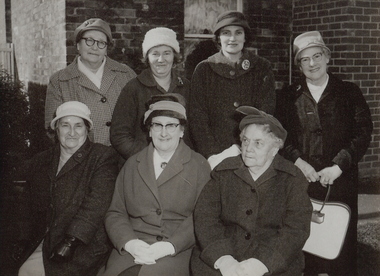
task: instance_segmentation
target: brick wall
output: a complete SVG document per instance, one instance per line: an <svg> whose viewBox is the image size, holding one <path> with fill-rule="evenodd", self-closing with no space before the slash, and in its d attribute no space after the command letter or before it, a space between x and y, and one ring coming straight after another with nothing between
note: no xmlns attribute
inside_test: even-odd
<svg viewBox="0 0 380 276"><path fill-rule="evenodd" d="M65 67L66 51L65 39L63 34L65 33L65 0L47 0L43 1L37 0L11 0L12 16L12 41L15 47L16 65L19 77L27 86L29 81L40 83L47 83L50 75L57 70Z"/></svg>
<svg viewBox="0 0 380 276"><path fill-rule="evenodd" d="M374 126L371 145L366 154L359 165L360 173L362 177L369 176L380 175L380 1L376 0L368 0L364 1L354 0L344 1L334 0L320 0L316 1L294 0L294 10L293 31L295 36L306 31L317 30L321 32L325 42L332 52L332 57L330 63L329 70L344 80L351 81L357 84L361 89L370 107ZM298 75L298 70L294 68L294 76Z"/></svg>

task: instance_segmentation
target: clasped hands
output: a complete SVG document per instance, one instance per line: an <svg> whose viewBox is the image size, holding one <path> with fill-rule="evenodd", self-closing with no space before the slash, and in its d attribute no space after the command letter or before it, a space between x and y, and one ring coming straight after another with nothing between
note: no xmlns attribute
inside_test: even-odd
<svg viewBox="0 0 380 276"><path fill-rule="evenodd" d="M134 239L127 242L124 248L129 253L134 257L134 262L137 264L143 264L148 265L155 264L157 260L166 256L173 255L175 252L174 246L170 242L160 241L155 243L151 245L143 241L138 239Z"/></svg>
<svg viewBox="0 0 380 276"><path fill-rule="evenodd" d="M215 267L219 269L222 275L223 276L261 276L268 272L269 272L266 266L260 261L258 259L252 258L239 262L230 255L226 255L218 259L215 264Z"/></svg>
<svg viewBox="0 0 380 276"><path fill-rule="evenodd" d="M320 182L322 186L326 187L328 185L332 185L337 178L342 174L342 170L336 164L330 167L327 167L317 172L315 170L310 164L300 158L298 158L295 163L295 164L303 173L309 182L314 182L318 181Z"/></svg>

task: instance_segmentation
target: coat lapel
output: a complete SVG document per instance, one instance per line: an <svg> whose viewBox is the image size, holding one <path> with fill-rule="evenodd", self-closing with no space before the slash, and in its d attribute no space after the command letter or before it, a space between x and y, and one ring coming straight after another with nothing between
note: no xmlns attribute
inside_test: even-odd
<svg viewBox="0 0 380 276"><path fill-rule="evenodd" d="M137 158L137 162L139 162L137 168L141 178L151 191L158 201L159 201L158 191L158 187L156 182L153 163L153 152L154 148L151 142L147 149L141 152Z"/></svg>
<svg viewBox="0 0 380 276"><path fill-rule="evenodd" d="M114 74L109 66L109 61L107 57L106 63L104 67L104 70L101 85L101 91L108 91L110 88L113 82L116 77L116 74Z"/></svg>

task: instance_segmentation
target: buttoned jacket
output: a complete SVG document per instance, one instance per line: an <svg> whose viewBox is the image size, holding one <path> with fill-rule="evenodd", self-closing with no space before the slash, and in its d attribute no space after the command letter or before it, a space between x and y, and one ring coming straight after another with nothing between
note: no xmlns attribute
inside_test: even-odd
<svg viewBox="0 0 380 276"><path fill-rule="evenodd" d="M32 158L20 172L20 177L27 180L28 186L25 199L20 206L24 219L20 220L24 226L19 237L29 241L30 255L43 239L43 261L46 275L74 276L95 275L108 256L111 247L108 240L104 225L104 216L111 201L118 170L114 149L102 145L93 143L88 140L76 151L57 174L57 170L60 157L60 145L56 145L53 149L45 151ZM49 260L51 254L54 247L65 238L65 234L78 238L82 243L76 250L72 260L64 264L55 263Z"/></svg>
<svg viewBox="0 0 380 276"><path fill-rule="evenodd" d="M290 276L301 275L304 264L302 249L309 235L312 207L307 192L308 183L302 172L291 163L277 154L270 167L255 182L244 164L240 156L227 158L212 171L211 179L204 188L198 200L194 213L196 237L199 245L193 252L191 263L192 272L194 276L213 275L221 275L214 267L215 262L224 255L230 255L240 262L252 258L260 260L268 269L271 275L286 275Z"/></svg>
<svg viewBox="0 0 380 276"><path fill-rule="evenodd" d="M269 61L245 49L239 63L232 63L220 52L199 63L194 71L191 82L191 88L190 101L188 107L189 127L195 150L207 158L214 154L218 154L233 144L240 143L238 126L241 118L237 116L235 109L242 105L246 105L253 106L270 114L273 114L275 109L275 84L274 75Z"/></svg>
<svg viewBox="0 0 380 276"><path fill-rule="evenodd" d="M172 71L171 83L168 91L166 91L156 82L150 69L145 69L135 78L128 83L123 89L117 102L112 120L111 131L111 142L113 146L126 161L129 157L145 148L149 143L147 130L143 123L144 114L148 108L146 104L150 98L154 95L169 93L178 93L187 98L190 91L190 82L186 79L178 76L176 72ZM190 146L189 141L185 136L186 143Z"/></svg>
<svg viewBox="0 0 380 276"><path fill-rule="evenodd" d="M110 146L110 128L112 116L116 103L122 89L126 83L136 76L135 72L128 66L115 61L107 56L102 79L100 89L78 69L78 56L74 61L64 69L57 72L51 76L47 89L45 108L45 128L48 129L51 121L58 106L67 101L78 101L82 102L88 106L91 112L91 118L94 124L93 130L89 134L91 141Z"/></svg>
<svg viewBox="0 0 380 276"><path fill-rule="evenodd" d="M112 253L107 265L105 275L116 275L134 264L134 258L123 249L126 243L133 239L140 239L150 244L160 241L167 241L173 244L176 254L167 258L174 264L182 258L175 259L181 253L192 248L195 242L193 222L193 211L198 197L202 189L210 178L210 167L205 158L190 149L182 140L174 154L159 177L155 178L153 163L153 153L154 149L152 144L127 160L117 178L114 196L105 220L107 232L115 248ZM186 266L187 272L179 275L188 275L189 257ZM157 275L161 275L158 271Z"/></svg>

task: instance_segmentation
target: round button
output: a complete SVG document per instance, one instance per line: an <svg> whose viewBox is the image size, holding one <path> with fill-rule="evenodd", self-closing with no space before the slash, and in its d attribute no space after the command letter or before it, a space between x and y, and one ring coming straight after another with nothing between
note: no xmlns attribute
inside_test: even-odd
<svg viewBox="0 0 380 276"><path fill-rule="evenodd" d="M106 97L102 97L101 100L102 103L104 103L108 100L107 99Z"/></svg>
<svg viewBox="0 0 380 276"><path fill-rule="evenodd" d="M158 241L162 241L163 239L163 237L161 236L157 236L156 239Z"/></svg>
<svg viewBox="0 0 380 276"><path fill-rule="evenodd" d="M161 215L162 214L162 210L161 209L157 209L156 212L157 215Z"/></svg>
<svg viewBox="0 0 380 276"><path fill-rule="evenodd" d="M82 153L80 153L77 155L80 159L82 157Z"/></svg>
<svg viewBox="0 0 380 276"><path fill-rule="evenodd" d="M248 215L250 215L254 212L250 209L246 211L247 216Z"/></svg>
<svg viewBox="0 0 380 276"><path fill-rule="evenodd" d="M251 238L251 234L250 233L246 233L245 235L245 239L248 240Z"/></svg>
<svg viewBox="0 0 380 276"><path fill-rule="evenodd" d="M322 135L322 130L321 129L317 129L315 132L318 136Z"/></svg>
<svg viewBox="0 0 380 276"><path fill-rule="evenodd" d="M111 121L107 121L106 123L106 127L107 125L108 127L111 126Z"/></svg>
<svg viewBox="0 0 380 276"><path fill-rule="evenodd" d="M253 193L257 193L256 192L255 188L251 188L251 192Z"/></svg>
<svg viewBox="0 0 380 276"><path fill-rule="evenodd" d="M231 70L230 73L231 76L233 76L237 73L235 71Z"/></svg>
<svg viewBox="0 0 380 276"><path fill-rule="evenodd" d="M235 106L236 108L240 106L239 102L234 102L233 106L234 104L234 108Z"/></svg>

